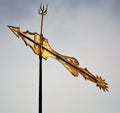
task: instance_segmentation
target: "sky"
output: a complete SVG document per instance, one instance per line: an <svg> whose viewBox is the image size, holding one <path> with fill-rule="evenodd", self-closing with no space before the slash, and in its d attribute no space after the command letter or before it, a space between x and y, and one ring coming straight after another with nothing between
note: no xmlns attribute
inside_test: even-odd
<svg viewBox="0 0 120 113"><path fill-rule="evenodd" d="M7 25L11 25L19 27L24 31L27 30L34 32L40 33L40 25L41 17L38 13L39 7L41 2L46 5L48 2L48 12L45 17L44 32L44 36L48 39L50 44L53 49L62 54L68 56L75 57L79 62L81 67L87 67L89 71L95 75L103 76L101 77L106 80L109 85L109 92L105 92L99 89L93 82L87 81L80 75L78 77L74 77L64 66L54 59L50 58L46 60L43 59L42 67L43 83L43 113L120 113L120 89L119 85L120 79L120 50L119 52L120 44L120 0L40 0L0 0L0 113L38 113L38 103L39 69L39 57L33 53L33 51L28 47L26 47L22 40L17 38L7 27Z"/></svg>

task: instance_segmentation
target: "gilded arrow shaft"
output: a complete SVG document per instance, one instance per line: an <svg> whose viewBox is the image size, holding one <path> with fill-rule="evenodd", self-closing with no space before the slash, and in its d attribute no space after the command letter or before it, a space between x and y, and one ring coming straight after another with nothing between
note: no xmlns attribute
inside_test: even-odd
<svg viewBox="0 0 120 113"><path fill-rule="evenodd" d="M43 46L45 45L42 45L38 43L37 43L33 40L27 36L23 34L20 32L19 35L27 39L37 45L42 47L42 49L43 49L50 53L58 59L59 59L64 62L68 65L73 67L78 70L79 70L79 72L83 75L85 79L90 78L88 79L96 83L97 81L95 76L89 72L88 73L85 67L85 69L80 67L77 67L68 61L67 61L65 57L53 50L54 51L51 51L45 47ZM85 77L85 75L86 75L86 76Z"/></svg>

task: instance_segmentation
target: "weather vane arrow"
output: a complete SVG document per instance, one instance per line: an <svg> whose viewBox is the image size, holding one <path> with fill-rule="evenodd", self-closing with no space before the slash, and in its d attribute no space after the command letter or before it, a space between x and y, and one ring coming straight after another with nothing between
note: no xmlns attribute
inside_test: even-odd
<svg viewBox="0 0 120 113"><path fill-rule="evenodd" d="M17 37L22 39L26 45L27 46L28 46L32 49L34 53L40 56L44 59L46 60L50 57L51 57L57 60L64 65L64 66L73 76L78 77L79 73L80 74L85 78L85 80L93 81L92 82L96 83L96 87L97 86L101 89L105 91L108 91L108 85L105 81L101 76L94 75L90 72L89 72L87 68L83 68L79 66L79 63L77 59L73 57L65 56L60 54L51 48L51 47L48 41L43 35L43 29L44 15L48 14L47 13L48 8L48 4L46 10L44 6L42 8L42 3L40 6L39 14L43 15L42 16L41 23L41 30L40 34L39 34L35 32L34 33L32 32L27 31L29 30L25 31L20 31L22 30L18 27L10 26L8 26L9 28ZM29 44L28 41L30 41L34 44L33 45ZM33 34L34 39L31 39L31 37ZM40 12L41 11L43 12Z"/></svg>
<svg viewBox="0 0 120 113"><path fill-rule="evenodd" d="M70 57L59 54L59 53L52 49L47 39L41 35L37 33L33 33L28 31L28 30L24 32L20 30L20 28L19 27L9 26L8 26L11 31L19 38L19 37L25 42L26 46L28 46L32 49L34 53L38 55L42 55L42 58L44 58L46 61L48 57L51 57L57 60L65 66L69 71L73 75L76 77L78 77L79 73L87 80L89 80L95 83L96 83L96 84L99 88L105 90L103 91L107 90L108 92L108 87L106 82L101 78L103 77L95 76L91 73L89 72L87 68L83 68L79 67L79 62L74 57ZM34 35L34 40L28 37L27 35ZM27 41L27 40L32 41L30 42L34 43L34 46L30 45ZM40 45L42 48L42 54L40 52Z"/></svg>

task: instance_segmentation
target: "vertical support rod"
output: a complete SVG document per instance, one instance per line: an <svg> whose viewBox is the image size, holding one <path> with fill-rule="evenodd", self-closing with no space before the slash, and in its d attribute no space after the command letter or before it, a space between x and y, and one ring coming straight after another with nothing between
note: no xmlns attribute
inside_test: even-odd
<svg viewBox="0 0 120 113"><path fill-rule="evenodd" d="M42 56L39 56L39 113L42 113Z"/></svg>
<svg viewBox="0 0 120 113"><path fill-rule="evenodd" d="M41 44L40 48L40 52L41 54L39 56L39 109L38 107L39 111L38 109L39 113L42 113L42 44L43 44L42 40L43 34L44 20L44 15L48 14L47 13L48 8L48 4L45 10L44 4L42 8L42 4L40 4L39 14L42 15L41 21L41 25L40 36L40 44L41 42L40 46Z"/></svg>

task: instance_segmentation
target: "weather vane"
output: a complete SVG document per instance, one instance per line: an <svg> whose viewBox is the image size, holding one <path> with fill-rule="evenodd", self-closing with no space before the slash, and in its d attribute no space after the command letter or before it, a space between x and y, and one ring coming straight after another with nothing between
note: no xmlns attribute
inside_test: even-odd
<svg viewBox="0 0 120 113"><path fill-rule="evenodd" d="M79 73L80 74L86 79L84 80L89 80L97 84L95 85L97 86L101 89L105 91L108 91L108 86L107 86L108 84L104 81L106 80L103 80L101 76L94 75L90 72L89 72L87 68L83 68L79 66L79 63L77 59L73 57L65 56L60 54L51 48L51 47L48 41L43 35L44 21L44 17L47 13L48 8L48 4L46 7L44 5L40 4L39 14L42 15L41 22L41 27L40 34L39 34L35 32L34 33L27 30L26 31L22 31L19 27L10 26L8 25L9 28L17 37L22 39L26 45L26 46L30 47L33 51L33 52L39 56L40 60L40 90L40 92L41 90L40 95L41 93L40 98L42 98L42 58L46 60L50 57L51 57L57 60L64 65L64 66L74 77L78 77ZM33 45L29 44L28 41L30 41L34 44ZM35 37L33 38L35 39L31 39L31 36ZM41 104L42 106L42 102L41 100ZM42 110L42 107L41 108Z"/></svg>

